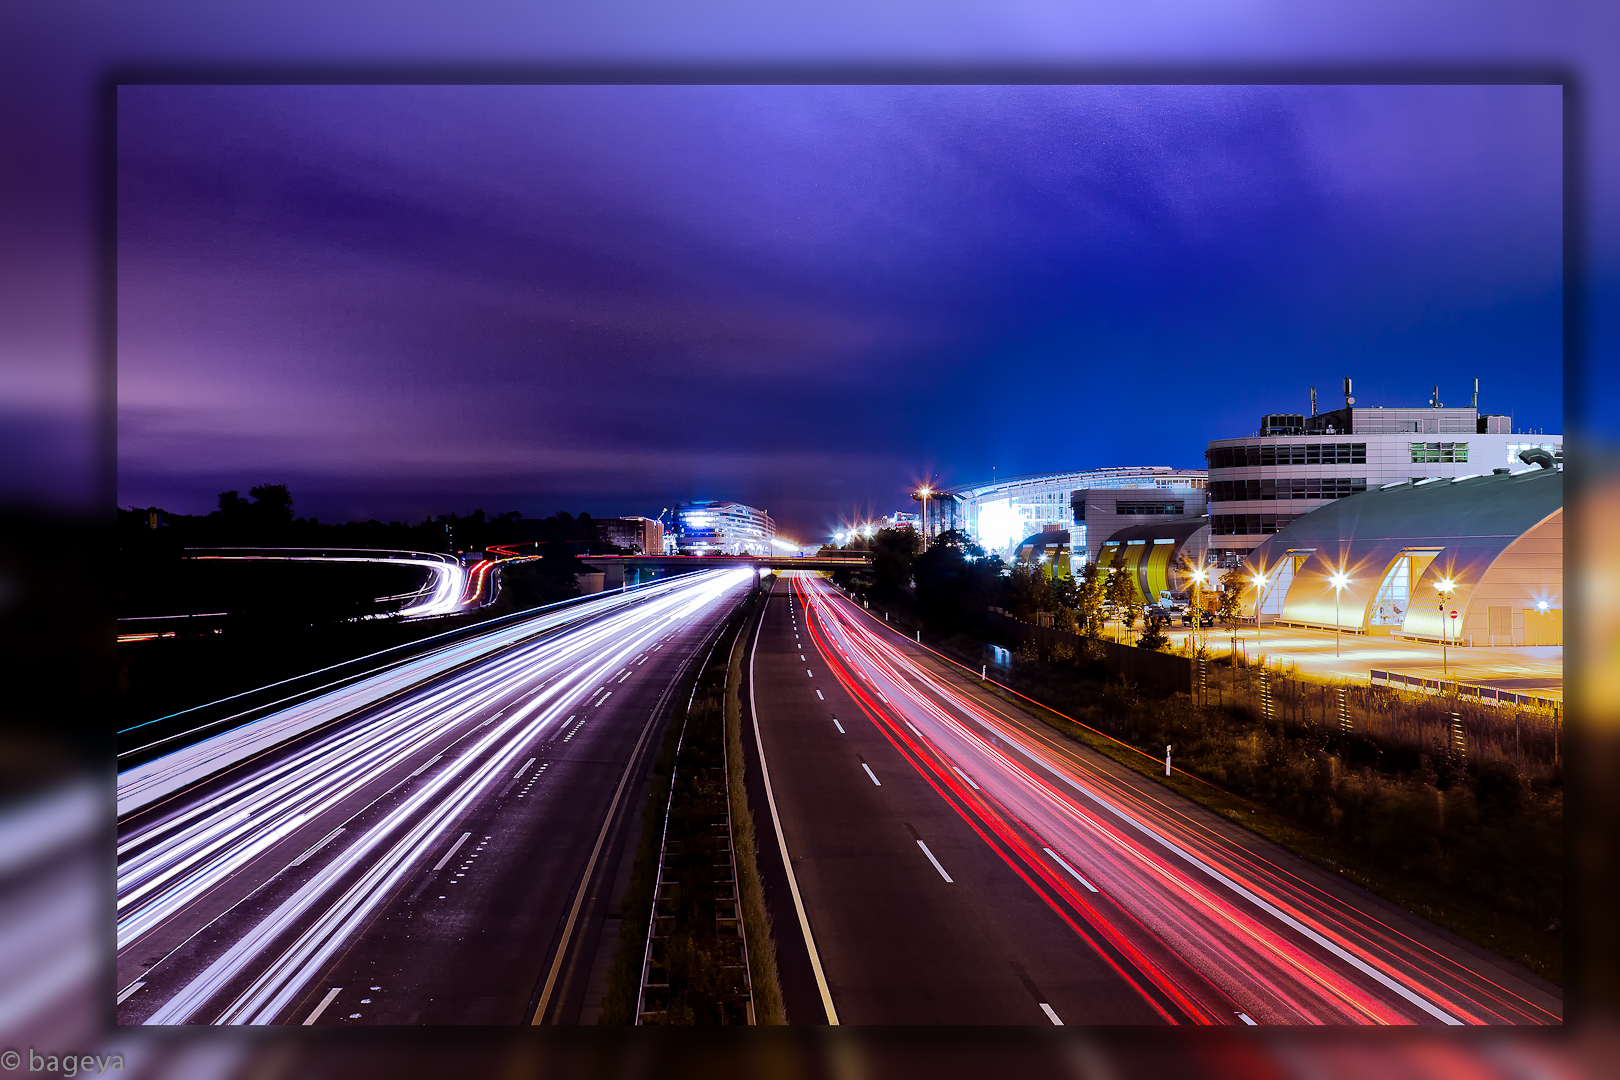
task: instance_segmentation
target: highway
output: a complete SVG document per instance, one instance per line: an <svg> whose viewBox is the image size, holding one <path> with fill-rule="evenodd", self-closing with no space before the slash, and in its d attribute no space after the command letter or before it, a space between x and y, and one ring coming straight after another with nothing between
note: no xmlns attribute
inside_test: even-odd
<svg viewBox="0 0 1620 1080"><path fill-rule="evenodd" d="M809 973L784 989L793 1022L1274 1025L1285 1024L1555 1024L1562 1019L1558 988L1351 885L1060 735L979 684L979 679L896 633L816 575L784 575L775 588L751 656L752 710L775 819L760 822L761 847L780 839L801 905L776 908L777 940L803 936L804 965L784 947L784 981L795 971Z"/></svg>
<svg viewBox="0 0 1620 1080"><path fill-rule="evenodd" d="M312 1025L573 1023L593 1020L614 942L603 930L627 869L627 844L662 721L683 704L677 690L726 615L756 581L749 569L698 572L504 626L493 643L466 643L294 708L151 761L120 776L116 891L118 1016L120 1024L279 1024Z"/></svg>

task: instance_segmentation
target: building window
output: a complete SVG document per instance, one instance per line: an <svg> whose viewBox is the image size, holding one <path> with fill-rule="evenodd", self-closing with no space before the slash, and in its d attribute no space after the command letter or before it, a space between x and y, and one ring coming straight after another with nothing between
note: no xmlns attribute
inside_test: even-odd
<svg viewBox="0 0 1620 1080"><path fill-rule="evenodd" d="M1253 444L1212 448L1206 451L1206 459L1211 469L1245 467L1311 464L1364 464L1366 460L1366 443L1312 443L1308 444Z"/></svg>
<svg viewBox="0 0 1620 1080"><path fill-rule="evenodd" d="M1466 463L1468 443L1433 442L1423 443L1413 442L1410 446L1412 463Z"/></svg>
<svg viewBox="0 0 1620 1080"><path fill-rule="evenodd" d="M1294 478L1270 478L1211 482L1209 489L1211 502L1220 502L1246 500L1331 499L1342 498L1365 491L1367 486L1366 478L1326 477L1298 477Z"/></svg>
<svg viewBox="0 0 1620 1080"><path fill-rule="evenodd" d="M1253 513L1249 514L1211 515L1211 530L1213 535L1251 535L1276 533L1300 516L1292 514Z"/></svg>
<svg viewBox="0 0 1620 1080"><path fill-rule="evenodd" d="M1180 515L1184 513L1184 500L1171 501L1117 501L1115 505L1115 514L1135 516Z"/></svg>

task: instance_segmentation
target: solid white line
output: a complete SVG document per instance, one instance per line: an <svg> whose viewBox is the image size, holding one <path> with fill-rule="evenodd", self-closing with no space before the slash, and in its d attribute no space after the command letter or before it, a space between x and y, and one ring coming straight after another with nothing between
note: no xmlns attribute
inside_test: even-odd
<svg viewBox="0 0 1620 1080"><path fill-rule="evenodd" d="M953 880L932 853L924 842L919 839L916 842L926 856L947 883L953 883Z"/></svg>
<svg viewBox="0 0 1620 1080"><path fill-rule="evenodd" d="M881 782L876 778L869 766L863 762L861 766L866 772L869 777L876 786L881 786Z"/></svg>
<svg viewBox="0 0 1620 1080"><path fill-rule="evenodd" d="M1097 888L1079 873L1066 861L1048 847L1043 849L1048 855L1089 890L1094 893L1098 892Z"/></svg>
<svg viewBox="0 0 1620 1080"><path fill-rule="evenodd" d="M345 831L343 827L338 827L328 834L305 851L290 863L289 867L302 865L308 858L317 852L340 834Z"/></svg>
<svg viewBox="0 0 1620 1080"><path fill-rule="evenodd" d="M837 719L833 718L834 723L840 733L846 733Z"/></svg>
<svg viewBox="0 0 1620 1080"><path fill-rule="evenodd" d="M513 777L514 780L519 779L528 769L535 762L536 758L532 757L524 763Z"/></svg>
<svg viewBox="0 0 1620 1080"><path fill-rule="evenodd" d="M817 693L819 699L824 701L825 700L821 692L818 688L815 692Z"/></svg>
<svg viewBox="0 0 1620 1080"><path fill-rule="evenodd" d="M750 707L763 781L784 868L809 957L829 1024L839 1025L838 1019L798 887L770 780L757 713L754 689L758 635L757 630L750 654Z"/></svg>
<svg viewBox="0 0 1620 1080"><path fill-rule="evenodd" d="M314 1025L324 1011L341 991L342 987L335 987L330 989L313 1011L303 1022L303 1026L309 1026Z"/></svg>
<svg viewBox="0 0 1620 1080"><path fill-rule="evenodd" d="M1247 1026L1258 1026L1257 1022L1243 1012L1239 1012L1236 1014Z"/></svg>
<svg viewBox="0 0 1620 1080"><path fill-rule="evenodd" d="M117 998L117 1004L122 1004L132 995L145 985L145 981L136 981L131 984L120 993Z"/></svg>
<svg viewBox="0 0 1620 1080"><path fill-rule="evenodd" d="M1063 1022L1048 1003L1042 1002L1040 1007L1051 1021L1054 1026L1064 1026Z"/></svg>
<svg viewBox="0 0 1620 1080"><path fill-rule="evenodd" d="M1057 767L1037 755L1027 755L1035 762L1103 808L1188 863L1361 972L1447 1025L1459 1026L1463 1023L1394 979L1276 907L1113 803L1086 787Z"/></svg>
<svg viewBox="0 0 1620 1080"><path fill-rule="evenodd" d="M464 832L461 836L433 868L435 872L443 868L470 836L470 832Z"/></svg>
<svg viewBox="0 0 1620 1080"><path fill-rule="evenodd" d="M953 765L952 769L966 782L975 790L981 790L979 786L963 771Z"/></svg>

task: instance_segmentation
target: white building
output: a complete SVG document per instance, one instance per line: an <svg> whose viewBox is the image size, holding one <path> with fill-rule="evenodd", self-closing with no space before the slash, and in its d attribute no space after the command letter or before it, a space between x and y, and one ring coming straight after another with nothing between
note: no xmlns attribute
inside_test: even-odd
<svg viewBox="0 0 1620 1080"><path fill-rule="evenodd" d="M1104 541L1120 528L1169 516L1204 514L1206 471L1156 466L1109 468L1018 476L986 483L963 485L939 491L929 509L929 533L954 526L967 532L987 552L1009 556L1016 545L1030 535L1052 528L1069 531L1071 556L1076 568L1095 560Z"/></svg>
<svg viewBox="0 0 1620 1080"><path fill-rule="evenodd" d="M697 555L746 555L767 556L772 554L772 543L776 535L775 524L766 512L740 503L709 500L677 504L674 515L674 533L677 549Z"/></svg>
<svg viewBox="0 0 1620 1080"><path fill-rule="evenodd" d="M1332 501L1388 484L1431 478L1457 478L1525 468L1520 452L1538 447L1562 462L1562 435L1513 433L1509 416L1481 415L1474 404L1465 408L1441 408L1437 394L1429 407L1355 407L1347 382L1347 407L1320 414L1268 414L1262 418L1260 431L1242 438L1211 440L1207 453L1210 548L1223 565L1232 565L1298 518Z"/></svg>

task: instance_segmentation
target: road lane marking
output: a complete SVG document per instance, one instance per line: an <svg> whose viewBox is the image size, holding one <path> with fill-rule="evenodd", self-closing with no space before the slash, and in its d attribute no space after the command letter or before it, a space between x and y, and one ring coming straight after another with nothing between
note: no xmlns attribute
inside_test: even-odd
<svg viewBox="0 0 1620 1080"><path fill-rule="evenodd" d="M916 842L925 855L942 877L948 883L953 883L953 880L929 849L924 841L919 838Z"/></svg>
<svg viewBox="0 0 1620 1080"><path fill-rule="evenodd" d="M876 786L881 786L881 782L877 779L870 768L866 763L862 762L861 766L866 772L869 777Z"/></svg>
<svg viewBox="0 0 1620 1080"><path fill-rule="evenodd" d="M121 1005L131 996L145 985L145 981L135 981L127 987L118 995L117 1004Z"/></svg>
<svg viewBox="0 0 1620 1080"><path fill-rule="evenodd" d="M1040 1007L1054 1026L1065 1026L1063 1022L1048 1003L1040 1002Z"/></svg>
<svg viewBox="0 0 1620 1080"><path fill-rule="evenodd" d="M846 733L837 719L838 718L833 718L833 722L837 728L840 733Z"/></svg>
<svg viewBox="0 0 1620 1080"><path fill-rule="evenodd" d="M461 836L432 869L436 872L441 870L451 859L471 835L471 832L464 832Z"/></svg>
<svg viewBox="0 0 1620 1080"><path fill-rule="evenodd" d="M1236 1014L1247 1026L1258 1026L1257 1022L1243 1012L1237 1012Z"/></svg>
<svg viewBox="0 0 1620 1080"><path fill-rule="evenodd" d="M749 675L750 713L755 734L761 772L774 829L778 840L780 855L813 972L815 976L828 1023L836 1027L839 1022L798 886L770 780L757 713L754 687L755 681L755 664L759 634L757 628L750 652Z"/></svg>
<svg viewBox="0 0 1620 1080"><path fill-rule="evenodd" d="M611 690L605 694L596 702L594 704L599 707L611 696L612 692Z"/></svg>
<svg viewBox="0 0 1620 1080"><path fill-rule="evenodd" d="M966 782L975 790L981 790L979 786L964 772L959 768L954 765L950 767Z"/></svg>
<svg viewBox="0 0 1620 1080"><path fill-rule="evenodd" d="M815 692L817 693L819 699L824 701L825 700L820 690L818 688Z"/></svg>
<svg viewBox="0 0 1620 1080"><path fill-rule="evenodd" d="M308 858L316 853L339 835L345 831L343 827L338 827L328 834L305 851L290 863L289 867L302 865Z"/></svg>
<svg viewBox="0 0 1620 1080"><path fill-rule="evenodd" d="M920 738L924 737L922 733L908 720L904 720L905 725L909 728Z"/></svg>
<svg viewBox="0 0 1620 1080"><path fill-rule="evenodd" d="M410 777L415 777L430 767L439 760L444 755L440 754L435 756L420 766L410 774Z"/></svg>
<svg viewBox="0 0 1620 1080"><path fill-rule="evenodd" d="M1048 847L1042 848L1050 858L1058 863L1072 876L1093 893L1098 892L1097 888L1078 872L1070 864Z"/></svg>
<svg viewBox="0 0 1620 1080"><path fill-rule="evenodd" d="M1273 905L1110 801L1080 783L1061 769L1038 755L1026 756L1106 810L1180 858L1362 973L1447 1025L1459 1026L1463 1023L1402 984Z"/></svg>
<svg viewBox="0 0 1620 1080"><path fill-rule="evenodd" d="M804 654L800 654L800 658L802 662L803 661L805 660Z"/></svg>
<svg viewBox="0 0 1620 1080"><path fill-rule="evenodd" d="M645 662L648 657L648 654L643 654L636 662L637 666Z"/></svg>
<svg viewBox="0 0 1620 1080"><path fill-rule="evenodd" d="M531 756L520 768L513 776L513 780L520 779L528 769L537 759Z"/></svg>
<svg viewBox="0 0 1620 1080"><path fill-rule="evenodd" d="M630 677L631 671L626 670L617 682L621 683L626 680Z"/></svg>
<svg viewBox="0 0 1620 1080"><path fill-rule="evenodd" d="M330 989L317 1006L303 1022L303 1026L312 1026L341 991L342 987L335 987Z"/></svg>
<svg viewBox="0 0 1620 1080"><path fill-rule="evenodd" d="M813 677L813 671L807 669L807 676Z"/></svg>

